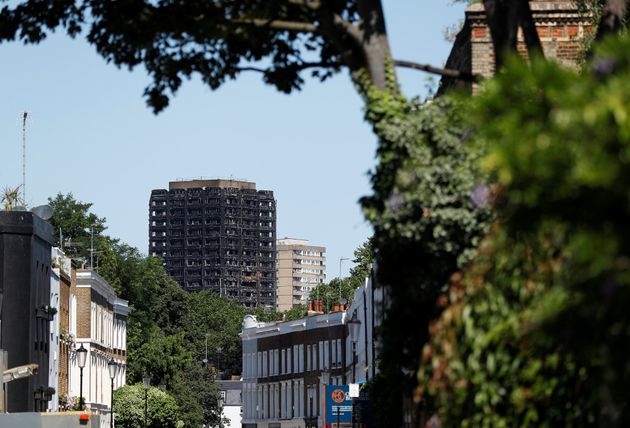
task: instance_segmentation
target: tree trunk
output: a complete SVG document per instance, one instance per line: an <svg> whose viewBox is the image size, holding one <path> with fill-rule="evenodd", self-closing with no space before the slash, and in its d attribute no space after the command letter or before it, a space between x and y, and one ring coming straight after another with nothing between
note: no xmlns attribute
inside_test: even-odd
<svg viewBox="0 0 630 428"><path fill-rule="evenodd" d="M394 80L391 74L392 82L388 82L388 73L393 73L393 66L391 62L391 57L388 40L386 35L381 35L376 37L371 37L368 43L364 44L363 49L363 54L365 58L365 64L366 70L371 81L376 87L382 90L396 91L392 84Z"/></svg>
<svg viewBox="0 0 630 428"><path fill-rule="evenodd" d="M542 57L544 57L544 53L540 39L538 35L537 31L530 7L529 1L521 1L518 5L518 24L522 27L525 42L530 58L535 55Z"/></svg>
<svg viewBox="0 0 630 428"><path fill-rule="evenodd" d="M381 0L360 0L358 3L358 8L363 20L361 28L362 32L362 36L361 47L365 68L372 83L378 88L382 90L397 91L393 71L393 66L391 62L391 54L386 29L384 15ZM392 81L388 83L388 73L392 73L390 77Z"/></svg>
<svg viewBox="0 0 630 428"><path fill-rule="evenodd" d="M517 2L527 0L483 0L485 10L487 23L490 30L495 56L495 67L497 71L504 65L506 52L516 51L517 41L518 17L518 6Z"/></svg>
<svg viewBox="0 0 630 428"><path fill-rule="evenodd" d="M602 12L601 18L597 29L596 40L601 40L606 34L615 33L621 29L626 7L626 0L608 0Z"/></svg>

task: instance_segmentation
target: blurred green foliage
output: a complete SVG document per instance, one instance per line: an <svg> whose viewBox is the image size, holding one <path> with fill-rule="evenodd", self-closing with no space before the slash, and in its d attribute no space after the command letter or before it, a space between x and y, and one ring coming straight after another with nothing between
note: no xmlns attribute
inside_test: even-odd
<svg viewBox="0 0 630 428"><path fill-rule="evenodd" d="M473 195L487 191L478 164L482 154L478 147L472 144L470 128L465 124L460 102L454 99L442 97L424 105L407 100L401 96L368 87L364 90L366 102L366 118L379 136L378 163L372 175L373 195L362 200L365 214L374 227L373 243L377 265L377 281L380 286L386 286L388 309L380 334L382 339L380 373L372 386L375 413L379 426L402 426L401 405L403 396L413 388L422 347L428 338L428 323L440 313L435 303L452 273L463 267L475 254L474 250L487 229L492 216L489 203L475 202Z"/></svg>
<svg viewBox="0 0 630 428"><path fill-rule="evenodd" d="M424 347L416 398L434 410L446 426L623 426L630 425L627 387L630 376L627 359L630 352L630 228L627 221L630 209L630 38L609 38L595 48L590 64L580 73L562 67L553 62L534 58L530 65L514 57L497 77L485 83L480 95L467 101L465 114L475 131L475 145L484 155L481 161L482 170L497 187L494 203L498 221L482 245L480 253L461 275L454 276L440 317L430 325L431 341Z"/></svg>

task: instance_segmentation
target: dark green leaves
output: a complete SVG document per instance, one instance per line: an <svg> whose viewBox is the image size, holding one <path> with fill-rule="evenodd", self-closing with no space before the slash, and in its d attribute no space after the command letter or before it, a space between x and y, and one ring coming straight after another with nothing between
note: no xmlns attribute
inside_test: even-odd
<svg viewBox="0 0 630 428"><path fill-rule="evenodd" d="M184 80L198 75L210 88L215 89L244 71L260 72L265 82L286 93L301 89L304 82L302 75L303 70L314 70L322 81L340 69L340 48L318 31L320 18L332 23L335 16L343 16L349 26L358 20L354 2L328 2L317 9L305 4L285 2L249 1L189 1L183 2L163 0L153 2L138 0L120 2L87 0L77 1L64 0L51 2L23 1L14 6L4 6L0 12L0 42L18 39L28 43L39 43L53 30L62 27L73 37L85 27L87 39L106 60L122 67L132 68L143 65L153 81L143 92L150 107L156 112L163 111Z"/></svg>

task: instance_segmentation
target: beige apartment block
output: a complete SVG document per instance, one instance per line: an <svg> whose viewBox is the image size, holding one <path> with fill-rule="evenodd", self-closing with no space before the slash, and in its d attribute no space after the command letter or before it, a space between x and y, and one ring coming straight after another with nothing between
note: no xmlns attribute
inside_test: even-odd
<svg viewBox="0 0 630 428"><path fill-rule="evenodd" d="M276 241L277 261L277 307L279 311L284 311L300 304L307 304L311 290L325 282L325 257L326 247L309 245L309 240L286 238Z"/></svg>

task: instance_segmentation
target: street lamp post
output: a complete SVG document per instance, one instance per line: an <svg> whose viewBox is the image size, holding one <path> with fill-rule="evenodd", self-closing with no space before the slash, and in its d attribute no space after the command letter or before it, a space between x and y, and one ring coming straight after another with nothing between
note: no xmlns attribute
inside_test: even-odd
<svg viewBox="0 0 630 428"><path fill-rule="evenodd" d="M77 363L80 370L80 397L79 402L80 410L84 410L83 387L83 370L85 366L87 354L87 349L81 344L80 348L76 350Z"/></svg>
<svg viewBox="0 0 630 428"><path fill-rule="evenodd" d="M148 389L150 385L151 378L150 377L146 372L143 376L143 384L145 392L145 399L144 420L144 427L147 428L147 415L148 401L147 399Z"/></svg>
<svg viewBox="0 0 630 428"><path fill-rule="evenodd" d="M217 376L220 381L222 378L220 372L220 359L222 351L223 350L222 347L218 347L216 348L217 354Z"/></svg>
<svg viewBox="0 0 630 428"><path fill-rule="evenodd" d="M351 340L352 342L352 353L353 351L352 360L352 383L356 382L355 368L356 362L356 346L359 338L360 332L361 321L357 317L356 310L353 314L351 319L347 322Z"/></svg>
<svg viewBox="0 0 630 428"><path fill-rule="evenodd" d="M208 350L207 346L208 338L208 333L206 333L205 336L205 358L202 360L205 366L205 367L207 371L208 365Z"/></svg>
<svg viewBox="0 0 630 428"><path fill-rule="evenodd" d="M111 395L110 418L110 427L113 428L114 426L114 399L113 395L114 391L114 379L116 376L119 367L115 360L111 358L108 364L108 368L109 374L111 381Z"/></svg>
<svg viewBox="0 0 630 428"><path fill-rule="evenodd" d="M308 387L308 396L309 400L308 407L308 416L312 418L314 416L313 407L313 389L310 387Z"/></svg>
<svg viewBox="0 0 630 428"><path fill-rule="evenodd" d="M342 294L342 262L345 261L349 260L349 258L341 257L339 260L339 301L341 304Z"/></svg>
<svg viewBox="0 0 630 428"><path fill-rule="evenodd" d="M352 318L347 322L351 340L352 342L352 384L356 383L356 348L360 333L361 321L358 319L356 309L353 313ZM352 418L352 426L354 427L355 416L354 407L353 405Z"/></svg>

